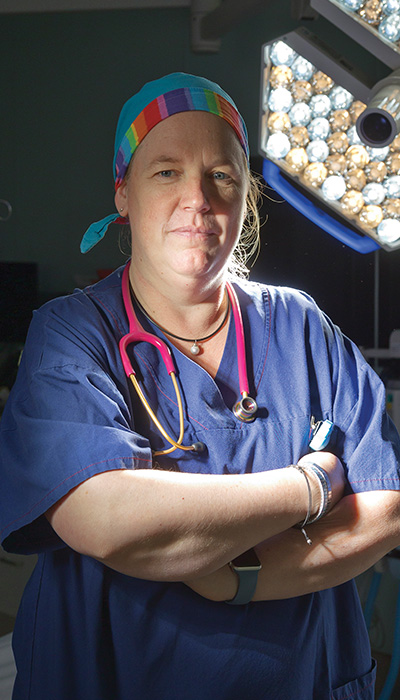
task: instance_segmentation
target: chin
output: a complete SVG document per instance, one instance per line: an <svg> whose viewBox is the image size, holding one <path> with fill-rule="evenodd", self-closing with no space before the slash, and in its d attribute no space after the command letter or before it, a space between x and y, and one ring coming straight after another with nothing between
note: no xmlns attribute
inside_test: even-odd
<svg viewBox="0 0 400 700"><path fill-rule="evenodd" d="M213 280L218 278L221 274L222 266L214 266L192 267L180 267L175 270L177 276L181 278L196 280L203 280L207 279L210 283Z"/></svg>
<svg viewBox="0 0 400 700"><path fill-rule="evenodd" d="M202 277L209 274L218 276L222 268L226 266L226 259L222 260L221 256L215 257L208 252L191 250L182 255L176 257L173 262L173 267L178 274L187 276L198 277Z"/></svg>

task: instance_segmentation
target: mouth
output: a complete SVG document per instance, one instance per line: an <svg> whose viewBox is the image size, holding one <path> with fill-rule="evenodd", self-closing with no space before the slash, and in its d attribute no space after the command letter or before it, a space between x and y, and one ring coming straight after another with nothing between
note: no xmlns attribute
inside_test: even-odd
<svg viewBox="0 0 400 700"><path fill-rule="evenodd" d="M187 226L181 226L175 228L170 231L170 233L183 236L190 237L200 237L206 238L213 235L217 235L217 232L213 229L203 227Z"/></svg>

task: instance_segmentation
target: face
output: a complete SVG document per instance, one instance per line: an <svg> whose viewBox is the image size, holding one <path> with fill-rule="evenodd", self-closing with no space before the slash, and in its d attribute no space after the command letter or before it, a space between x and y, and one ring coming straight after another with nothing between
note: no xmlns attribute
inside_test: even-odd
<svg viewBox="0 0 400 700"><path fill-rule="evenodd" d="M154 127L139 146L132 159L129 175L116 194L116 207L129 217L132 236L132 258L131 269L135 280L145 279L155 287L159 281L189 284L191 280L201 280L208 285L222 278L239 237L245 215L248 186L247 168L243 152L235 132L221 117L204 112L185 112L171 116Z"/></svg>

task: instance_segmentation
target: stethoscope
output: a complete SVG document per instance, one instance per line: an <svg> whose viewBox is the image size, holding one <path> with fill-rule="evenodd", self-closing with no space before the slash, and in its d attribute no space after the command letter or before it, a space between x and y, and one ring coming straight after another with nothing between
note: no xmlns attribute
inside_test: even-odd
<svg viewBox="0 0 400 700"><path fill-rule="evenodd" d="M129 333L122 337L119 343L119 349L125 373L132 383L145 409L160 432L172 447L161 451L154 451L154 455L168 454L176 449L199 452L203 451L204 447L203 443L199 442L186 446L182 444L184 432L184 413L181 395L176 378L176 373L170 349L165 342L156 336L143 330L135 314L130 290L129 273L129 261L124 269L122 277L122 293L125 310L129 321ZM159 350L168 373L172 380L176 396L179 414L179 437L175 440L169 436L151 408L137 380L135 372L128 357L127 350L128 345L136 342L149 342ZM255 399L250 397L246 365L244 332L241 311L235 291L230 283L226 281L226 287L232 310L235 325L240 397L233 407L233 413L241 422L252 422L258 409Z"/></svg>

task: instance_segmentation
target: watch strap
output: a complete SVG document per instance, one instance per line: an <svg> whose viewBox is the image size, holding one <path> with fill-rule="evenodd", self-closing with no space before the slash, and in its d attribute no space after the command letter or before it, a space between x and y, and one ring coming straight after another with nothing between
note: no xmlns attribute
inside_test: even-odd
<svg viewBox="0 0 400 700"><path fill-rule="evenodd" d="M261 568L261 563L257 566L245 567L236 567L233 562L230 562L230 567L236 574L238 578L238 588L236 594L233 599L226 601L227 604L236 605L243 605L251 602L257 586L258 574Z"/></svg>

